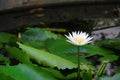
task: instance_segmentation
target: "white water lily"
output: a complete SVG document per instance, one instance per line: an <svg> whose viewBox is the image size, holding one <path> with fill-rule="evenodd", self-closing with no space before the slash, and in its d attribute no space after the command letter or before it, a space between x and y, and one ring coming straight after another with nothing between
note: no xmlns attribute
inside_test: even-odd
<svg viewBox="0 0 120 80"><path fill-rule="evenodd" d="M69 35L64 35L69 39L67 41L75 45L79 45L78 46L87 44L91 42L93 41L91 41L93 37L90 37L89 34L88 34L85 32L80 31L82 32L77 31L79 32L72 32L72 34L69 33Z"/></svg>

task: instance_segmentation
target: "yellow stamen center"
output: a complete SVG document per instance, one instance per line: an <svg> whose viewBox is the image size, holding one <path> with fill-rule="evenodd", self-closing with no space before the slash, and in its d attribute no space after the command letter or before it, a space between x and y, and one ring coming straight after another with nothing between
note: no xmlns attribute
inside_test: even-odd
<svg viewBox="0 0 120 80"><path fill-rule="evenodd" d="M79 43L81 43L85 41L85 39L81 38L74 38L75 41Z"/></svg>

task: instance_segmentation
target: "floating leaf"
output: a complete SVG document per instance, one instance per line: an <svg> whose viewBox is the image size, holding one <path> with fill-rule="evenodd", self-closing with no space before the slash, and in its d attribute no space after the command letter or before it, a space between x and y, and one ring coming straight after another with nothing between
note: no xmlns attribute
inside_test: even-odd
<svg viewBox="0 0 120 80"><path fill-rule="evenodd" d="M51 53L62 57L71 61L75 63L77 63L77 56L76 55L77 51L77 47L65 41L67 40L64 39L49 39L45 41L45 45L49 52L51 52ZM81 55L82 54L83 55L80 61L82 62L80 63L84 63L89 64L90 62L86 60L86 57L88 57L96 55L106 56L112 53L112 51L109 51L98 46L96 45L90 44L88 45L80 46L80 51L79 49Z"/></svg>
<svg viewBox="0 0 120 80"><path fill-rule="evenodd" d="M45 40L49 38L58 38L56 37L58 36L53 33L52 32L43 30L39 28L29 28L27 31L22 34L22 40L25 41L32 41L30 40L37 41L41 41Z"/></svg>
<svg viewBox="0 0 120 80"><path fill-rule="evenodd" d="M71 69L72 68L76 68L77 66L77 65L70 61L58 56L52 54L43 50L36 49L32 47L27 46L20 43L18 43L20 48L24 51L39 63L41 64L41 63L48 66L55 67L60 68L58 69L63 69L67 68Z"/></svg>
<svg viewBox="0 0 120 80"><path fill-rule="evenodd" d="M117 60L119 57L115 55L108 55L106 56L105 56L99 59L100 61L105 62L111 62Z"/></svg>
<svg viewBox="0 0 120 80"><path fill-rule="evenodd" d="M9 64L10 63L9 58L6 57L0 54L0 64L2 65Z"/></svg>
<svg viewBox="0 0 120 80"><path fill-rule="evenodd" d="M45 42L47 44L45 44L48 49L51 53L58 53L62 54L69 53L67 54L73 53L71 54L76 53L77 53L77 47L67 42L63 39L55 39L57 40L53 39L50 39ZM99 55L100 55L104 56L112 53L112 51L107 50L100 47L96 45L91 44L89 45L80 46L80 54L84 53L85 54L88 56Z"/></svg>
<svg viewBox="0 0 120 80"><path fill-rule="evenodd" d="M12 39L16 36L14 35L9 33L1 32L0 33L0 43L7 43L11 40L14 40Z"/></svg>
<svg viewBox="0 0 120 80"><path fill-rule="evenodd" d="M77 72L73 72L75 73L68 74L68 75L64 78L69 80L70 79L74 80L72 79L75 79L77 76Z"/></svg>
<svg viewBox="0 0 120 80"><path fill-rule="evenodd" d="M52 75L61 80L62 80L75 79L77 76L77 72L75 72L71 73L66 76L63 75L60 71L50 68L41 68L47 71Z"/></svg>
<svg viewBox="0 0 120 80"><path fill-rule="evenodd" d="M3 45L4 44L0 43L0 49L3 48Z"/></svg>
<svg viewBox="0 0 120 80"><path fill-rule="evenodd" d="M18 48L14 47L11 47L7 48L8 53L12 55L15 59L21 62L29 64L31 63L30 60L29 56L26 54L24 53L26 52L24 52Z"/></svg>
<svg viewBox="0 0 120 80"><path fill-rule="evenodd" d="M50 74L46 72L41 69L34 66L22 64L20 64L16 66L0 66L0 73L4 74L5 75L9 76L14 79L17 80L57 80L55 78L50 75Z"/></svg>
<svg viewBox="0 0 120 80"><path fill-rule="evenodd" d="M102 48L96 45L93 45L93 44L92 45L85 45L85 46L83 46L83 49L86 49L84 50L86 52L90 54L88 56L93 56L93 55L101 55L101 56L105 56L110 54L114 52ZM86 50L86 51L85 50Z"/></svg>
<svg viewBox="0 0 120 80"><path fill-rule="evenodd" d="M112 77L103 77L99 79L101 80L120 80L120 73L117 74Z"/></svg>
<svg viewBox="0 0 120 80"><path fill-rule="evenodd" d="M0 80L16 80L12 78L11 77L0 73Z"/></svg>
<svg viewBox="0 0 120 80"><path fill-rule="evenodd" d="M28 41L23 43L26 45L31 46L35 48L42 49L40 48L44 48L45 44L44 46L44 41Z"/></svg>
<svg viewBox="0 0 120 80"><path fill-rule="evenodd" d="M63 39L49 39L45 41L45 45L51 53L57 53L55 54L60 53L60 54L64 53L63 54L67 53L71 54L69 53L76 53L77 51L76 47L77 49L77 47L69 43L68 43Z"/></svg>
<svg viewBox="0 0 120 80"><path fill-rule="evenodd" d="M107 40L103 40L97 43L98 45L103 46L107 48L113 49L120 50L120 39L109 39Z"/></svg>
<svg viewBox="0 0 120 80"><path fill-rule="evenodd" d="M81 74L82 80L92 80L92 75L93 77L92 73L93 72L89 70L89 71L84 70L80 72L82 73Z"/></svg>
<svg viewBox="0 0 120 80"><path fill-rule="evenodd" d="M52 68L45 68L43 67L42 69L49 72L50 74L57 78L62 79L65 77L60 73L61 72Z"/></svg>

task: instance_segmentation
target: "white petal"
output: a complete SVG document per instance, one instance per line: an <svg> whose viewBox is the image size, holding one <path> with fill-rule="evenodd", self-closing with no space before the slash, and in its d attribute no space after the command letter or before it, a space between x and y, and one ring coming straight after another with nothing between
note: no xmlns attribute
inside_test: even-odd
<svg viewBox="0 0 120 80"><path fill-rule="evenodd" d="M70 32L68 36L66 35L64 35L68 38L67 42L69 42L75 45L84 45L90 43L91 42L93 41L91 41L93 37L89 37L89 36L90 35L85 32L84 32L80 31L82 32L78 31L78 33L77 31L73 32L70 34ZM80 42L75 40L75 38L82 39L86 40L82 42Z"/></svg>
<svg viewBox="0 0 120 80"><path fill-rule="evenodd" d="M93 37L89 37L85 40L89 41L93 39Z"/></svg>

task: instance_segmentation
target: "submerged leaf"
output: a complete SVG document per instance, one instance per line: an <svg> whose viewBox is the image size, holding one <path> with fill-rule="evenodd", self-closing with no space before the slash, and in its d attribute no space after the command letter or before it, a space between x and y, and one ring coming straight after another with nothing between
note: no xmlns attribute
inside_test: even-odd
<svg viewBox="0 0 120 80"><path fill-rule="evenodd" d="M52 54L43 50L36 49L32 47L27 46L20 43L18 43L19 47L29 55L30 55L30 57L36 60L39 64L43 64L47 66L53 67L57 67L57 68L61 69L70 68L68 69L74 68L78 67L76 66L78 65L68 60L58 56Z"/></svg>

